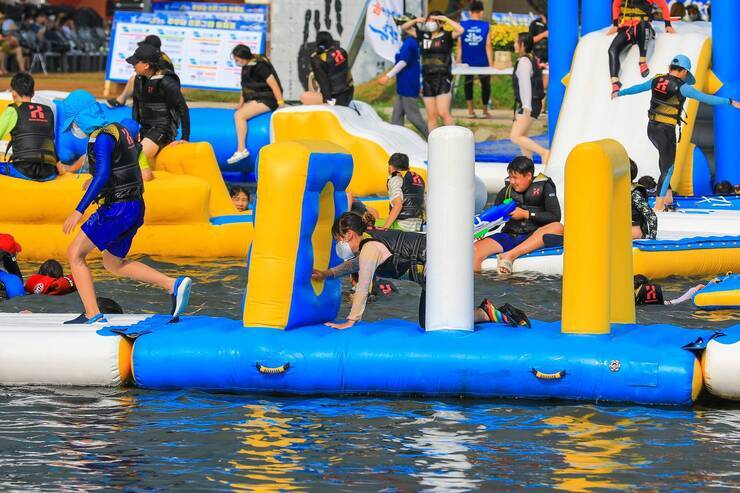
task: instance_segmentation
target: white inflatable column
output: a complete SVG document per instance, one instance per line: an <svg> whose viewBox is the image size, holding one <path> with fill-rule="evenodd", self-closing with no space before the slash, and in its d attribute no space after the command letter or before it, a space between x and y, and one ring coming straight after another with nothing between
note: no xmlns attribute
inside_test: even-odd
<svg viewBox="0 0 740 493"><path fill-rule="evenodd" d="M427 217L426 312L426 330L473 330L473 224L475 191L474 170L474 135L469 129L456 126L445 126L434 130L429 136L428 153L428 188L426 205Z"/></svg>

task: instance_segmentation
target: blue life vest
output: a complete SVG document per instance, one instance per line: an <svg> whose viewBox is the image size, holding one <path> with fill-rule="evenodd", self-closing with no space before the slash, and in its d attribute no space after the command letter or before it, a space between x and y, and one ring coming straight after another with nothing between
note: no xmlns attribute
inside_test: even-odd
<svg viewBox="0 0 740 493"><path fill-rule="evenodd" d="M481 20L467 20L460 23L465 30L464 34L461 38L462 46L462 62L470 66L481 67L485 67L489 65L486 50L486 41L490 27L488 22Z"/></svg>
<svg viewBox="0 0 740 493"><path fill-rule="evenodd" d="M25 293L22 279L15 275L9 273L3 270L0 270L0 284L3 284L8 299L24 295Z"/></svg>

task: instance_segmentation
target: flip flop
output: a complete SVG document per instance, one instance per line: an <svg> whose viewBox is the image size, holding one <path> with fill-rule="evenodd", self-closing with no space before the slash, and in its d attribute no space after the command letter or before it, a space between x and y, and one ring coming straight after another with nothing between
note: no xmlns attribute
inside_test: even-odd
<svg viewBox="0 0 740 493"><path fill-rule="evenodd" d="M506 259L502 259L500 255L497 258L497 271L501 274L511 274L513 270L513 262Z"/></svg>

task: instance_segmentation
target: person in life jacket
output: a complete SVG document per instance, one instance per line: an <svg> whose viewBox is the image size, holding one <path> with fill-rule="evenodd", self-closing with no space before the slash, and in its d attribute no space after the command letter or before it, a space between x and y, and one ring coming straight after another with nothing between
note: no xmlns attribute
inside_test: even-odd
<svg viewBox="0 0 740 493"><path fill-rule="evenodd" d="M315 80L321 92L306 91L300 97L301 103L307 105L328 104L342 106L349 106L354 96L354 84L351 72L349 57L346 51L338 45L328 31L319 31L316 38L316 51L310 55L310 63Z"/></svg>
<svg viewBox="0 0 740 493"><path fill-rule="evenodd" d="M657 234L657 227L658 225L657 216L648 203L648 191L644 186L639 183L635 182L638 172L638 165L630 158L631 179L632 183L631 188L632 239L655 239Z"/></svg>
<svg viewBox="0 0 740 493"><path fill-rule="evenodd" d="M539 12L539 15L529 24L529 33L532 37L533 41L533 53L535 61L543 71L542 76L544 93L547 93L549 82L549 30L547 18L544 12Z"/></svg>
<svg viewBox="0 0 740 493"><path fill-rule="evenodd" d="M421 233L373 229L373 217L369 215L361 216L352 212L346 212L337 219L332 228L332 234L336 243L336 254L345 261L340 265L325 271L313 270L313 280L337 277L357 272L359 276L352 299L352 306L346 321L341 323L330 322L325 324L336 329L347 329L360 321L364 311L374 276L389 279L400 279L407 277L421 286L422 290L419 306L419 325L424 328L426 297L425 289L426 235ZM531 326L527 317L522 311L508 305L496 309L488 299L484 299L474 313L475 322L505 323L514 326Z"/></svg>
<svg viewBox="0 0 740 493"><path fill-rule="evenodd" d="M705 287L705 284L699 284L689 289L682 295L677 298L670 300L666 300L661 286L653 283L650 279L643 275L638 274L633 277L634 289L635 305L661 306L676 305L680 304L693 298L694 295Z"/></svg>
<svg viewBox="0 0 740 493"><path fill-rule="evenodd" d="M133 95L133 117L141 126L139 138L142 148L140 158L143 180L148 181L154 178L150 164L160 150L166 146L186 142L190 140L190 125L189 108L182 93L178 76L161 65L161 54L158 49L148 44L142 44L126 61L133 66L136 73ZM175 140L180 127L182 128L181 139Z"/></svg>
<svg viewBox="0 0 740 493"><path fill-rule="evenodd" d="M621 65L620 56L623 51L636 44L639 50L639 68L642 78L647 77L650 72L647 62L648 43L655 33L652 27L652 13L654 5L660 7L665 25L666 33L676 33L671 24L670 11L666 0L613 0L613 25L606 34L610 36L616 34L608 50L612 98L621 89L622 85L619 78Z"/></svg>
<svg viewBox="0 0 740 493"><path fill-rule="evenodd" d="M708 95L693 87L696 81L691 71L691 61L687 56L679 54L671 62L668 73L631 87L619 90L618 96L634 95L650 90L652 94L648 116L647 136L659 152L660 175L657 185L658 193L654 207L656 212L663 212L665 206L672 203L672 194L670 185L678 142L676 129L682 125L683 119L684 104L687 98L695 99L702 103L714 106L730 105L740 109L740 102L730 98Z"/></svg>
<svg viewBox="0 0 740 493"><path fill-rule="evenodd" d="M445 125L452 125L454 121L451 115L452 87L452 54L456 40L464 34L465 30L461 25L451 20L438 11L432 11L427 18L420 17L408 21L401 26L401 30L416 38L420 47L422 66L422 95L427 114L428 128L430 132L439 126L439 120Z"/></svg>
<svg viewBox="0 0 740 493"><path fill-rule="evenodd" d="M510 134L511 140L520 147L522 155L532 158L534 152L541 156L543 164L546 164L549 158L549 150L538 144L528 136L533 121L538 118L542 111L545 94L541 67L532 54L533 44L532 36L528 32L518 33L515 45L515 50L519 57L514 68L512 81L515 101L514 111L515 115Z"/></svg>
<svg viewBox="0 0 740 493"><path fill-rule="evenodd" d="M29 73L17 73L11 80L11 95L13 102L0 116L0 139L9 133L11 140L6 151L7 162L0 164L0 174L33 181L48 181L57 177L57 159L54 140L55 134L54 113L48 105L32 102L35 82Z"/></svg>
<svg viewBox="0 0 740 493"><path fill-rule="evenodd" d="M17 262L17 256L22 250L21 245L15 241L12 235L0 233L0 300L13 298L24 295L22 274L19 266Z"/></svg>
<svg viewBox="0 0 740 493"><path fill-rule="evenodd" d="M409 160L407 155L402 153L395 153L389 157L388 167L390 177L388 181L388 194L390 202L390 211L385 223L387 229L394 229L411 232L417 232L421 231L424 217L425 185L423 178L409 169Z"/></svg>
<svg viewBox="0 0 740 493"><path fill-rule="evenodd" d="M160 38L156 35L150 34L137 44L137 46L141 46L145 44L153 47L160 51L160 66L166 70L173 72L175 72L174 64L171 58L165 53L161 51L161 47L162 43ZM128 80L123 90L117 97L108 99L106 102L109 107L115 108L124 106L129 98L133 97L135 78L137 77L133 74Z"/></svg>
<svg viewBox="0 0 740 493"><path fill-rule="evenodd" d="M61 130L72 129L73 133L88 138L87 157L92 177L82 198L76 208L65 220L62 229L65 234L71 234L93 201L98 203L99 207L82 226L68 248L67 254L72 273L85 310L80 316L65 323L75 324L96 323L107 323L97 304L92 276L86 261L87 255L95 248L102 252L103 266L112 274L159 286L171 294L173 320L177 318L187 306L192 282L188 277L171 278L143 263L126 259L136 233L144 221L143 181L138 161L139 146L129 131L120 124L106 121L103 111L91 94L81 89L72 93L62 102L65 118Z"/></svg>
<svg viewBox="0 0 740 493"><path fill-rule="evenodd" d="M242 67L241 76L241 86L242 90L239 104L234 114L234 118L237 137L237 148L233 155L227 160L228 164L234 164L248 157L250 152L246 149L247 129L247 121L255 116L275 110L284 104L280 80L273 66L267 57L252 54L250 48L240 43L232 49L232 57L235 64Z"/></svg>
<svg viewBox="0 0 740 493"><path fill-rule="evenodd" d="M470 19L459 22L465 31L458 44L457 55L457 63L465 64L471 67L493 67L493 46L491 40L490 22L482 19L484 11L483 2L475 0L470 3L469 8ZM468 114L472 118L476 118L473 101L473 85L475 76L480 80L482 111L485 118L491 117L488 110L491 91L491 75L480 74L476 76L470 75L464 75L464 90Z"/></svg>
<svg viewBox="0 0 740 493"><path fill-rule="evenodd" d="M403 126L406 118L413 124L425 140L429 132L427 123L422 116L418 106L418 100L421 89L421 74L420 51L417 39L402 30L402 44L395 56L395 64L391 70L381 76L377 81L382 85L386 85L393 77L397 78L395 99L391 119L391 124ZM400 26L415 17L406 12L403 16L394 19L396 25Z"/></svg>
<svg viewBox="0 0 740 493"><path fill-rule="evenodd" d="M503 273L511 273L514 260L521 256L544 246L544 235L562 235L564 230L561 220L561 208L557 197L555 184L544 173L534 177L534 164L530 158L523 156L518 156L507 167L509 177L508 183L497 195L495 205L501 204L507 199L513 199L518 206L511 214L511 219L506 222L500 232L493 232L474 243L474 271L480 273L483 260L494 254L498 254L498 272Z"/></svg>
<svg viewBox="0 0 740 493"><path fill-rule="evenodd" d="M61 265L57 260L49 259L40 266L38 272L30 276L26 281L24 287L27 294L34 294L59 296L68 294L76 290L75 284L71 276L65 276Z"/></svg>

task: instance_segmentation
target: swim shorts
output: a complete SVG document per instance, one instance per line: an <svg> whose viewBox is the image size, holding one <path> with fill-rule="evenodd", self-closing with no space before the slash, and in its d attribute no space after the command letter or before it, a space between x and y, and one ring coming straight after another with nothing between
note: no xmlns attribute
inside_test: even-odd
<svg viewBox="0 0 740 493"><path fill-rule="evenodd" d="M422 87L422 93L423 97L434 97L450 93L452 88L451 79L451 75L446 73L440 74L429 74L423 76Z"/></svg>
<svg viewBox="0 0 740 493"><path fill-rule="evenodd" d="M131 247L132 241L137 231L143 224L144 220L145 206L143 200L135 200L110 203L101 205L82 226L82 230L96 247L102 252L106 250L113 255L119 258L125 258Z"/></svg>
<svg viewBox="0 0 740 493"><path fill-rule="evenodd" d="M496 242L503 248L502 252L506 252L511 250L526 240L530 235L526 234L522 234L514 236L507 233L499 232L485 238L492 240Z"/></svg>
<svg viewBox="0 0 740 493"><path fill-rule="evenodd" d="M169 132L160 128L156 127L150 127L142 125L140 132L141 140L147 138L154 142L158 146L160 150L169 144L174 141L176 136L174 136Z"/></svg>
<svg viewBox="0 0 740 493"><path fill-rule="evenodd" d="M245 103L252 101L263 104L268 107L270 111L274 111L278 109L278 105L277 101L274 97L272 98L259 98L245 99Z"/></svg>

